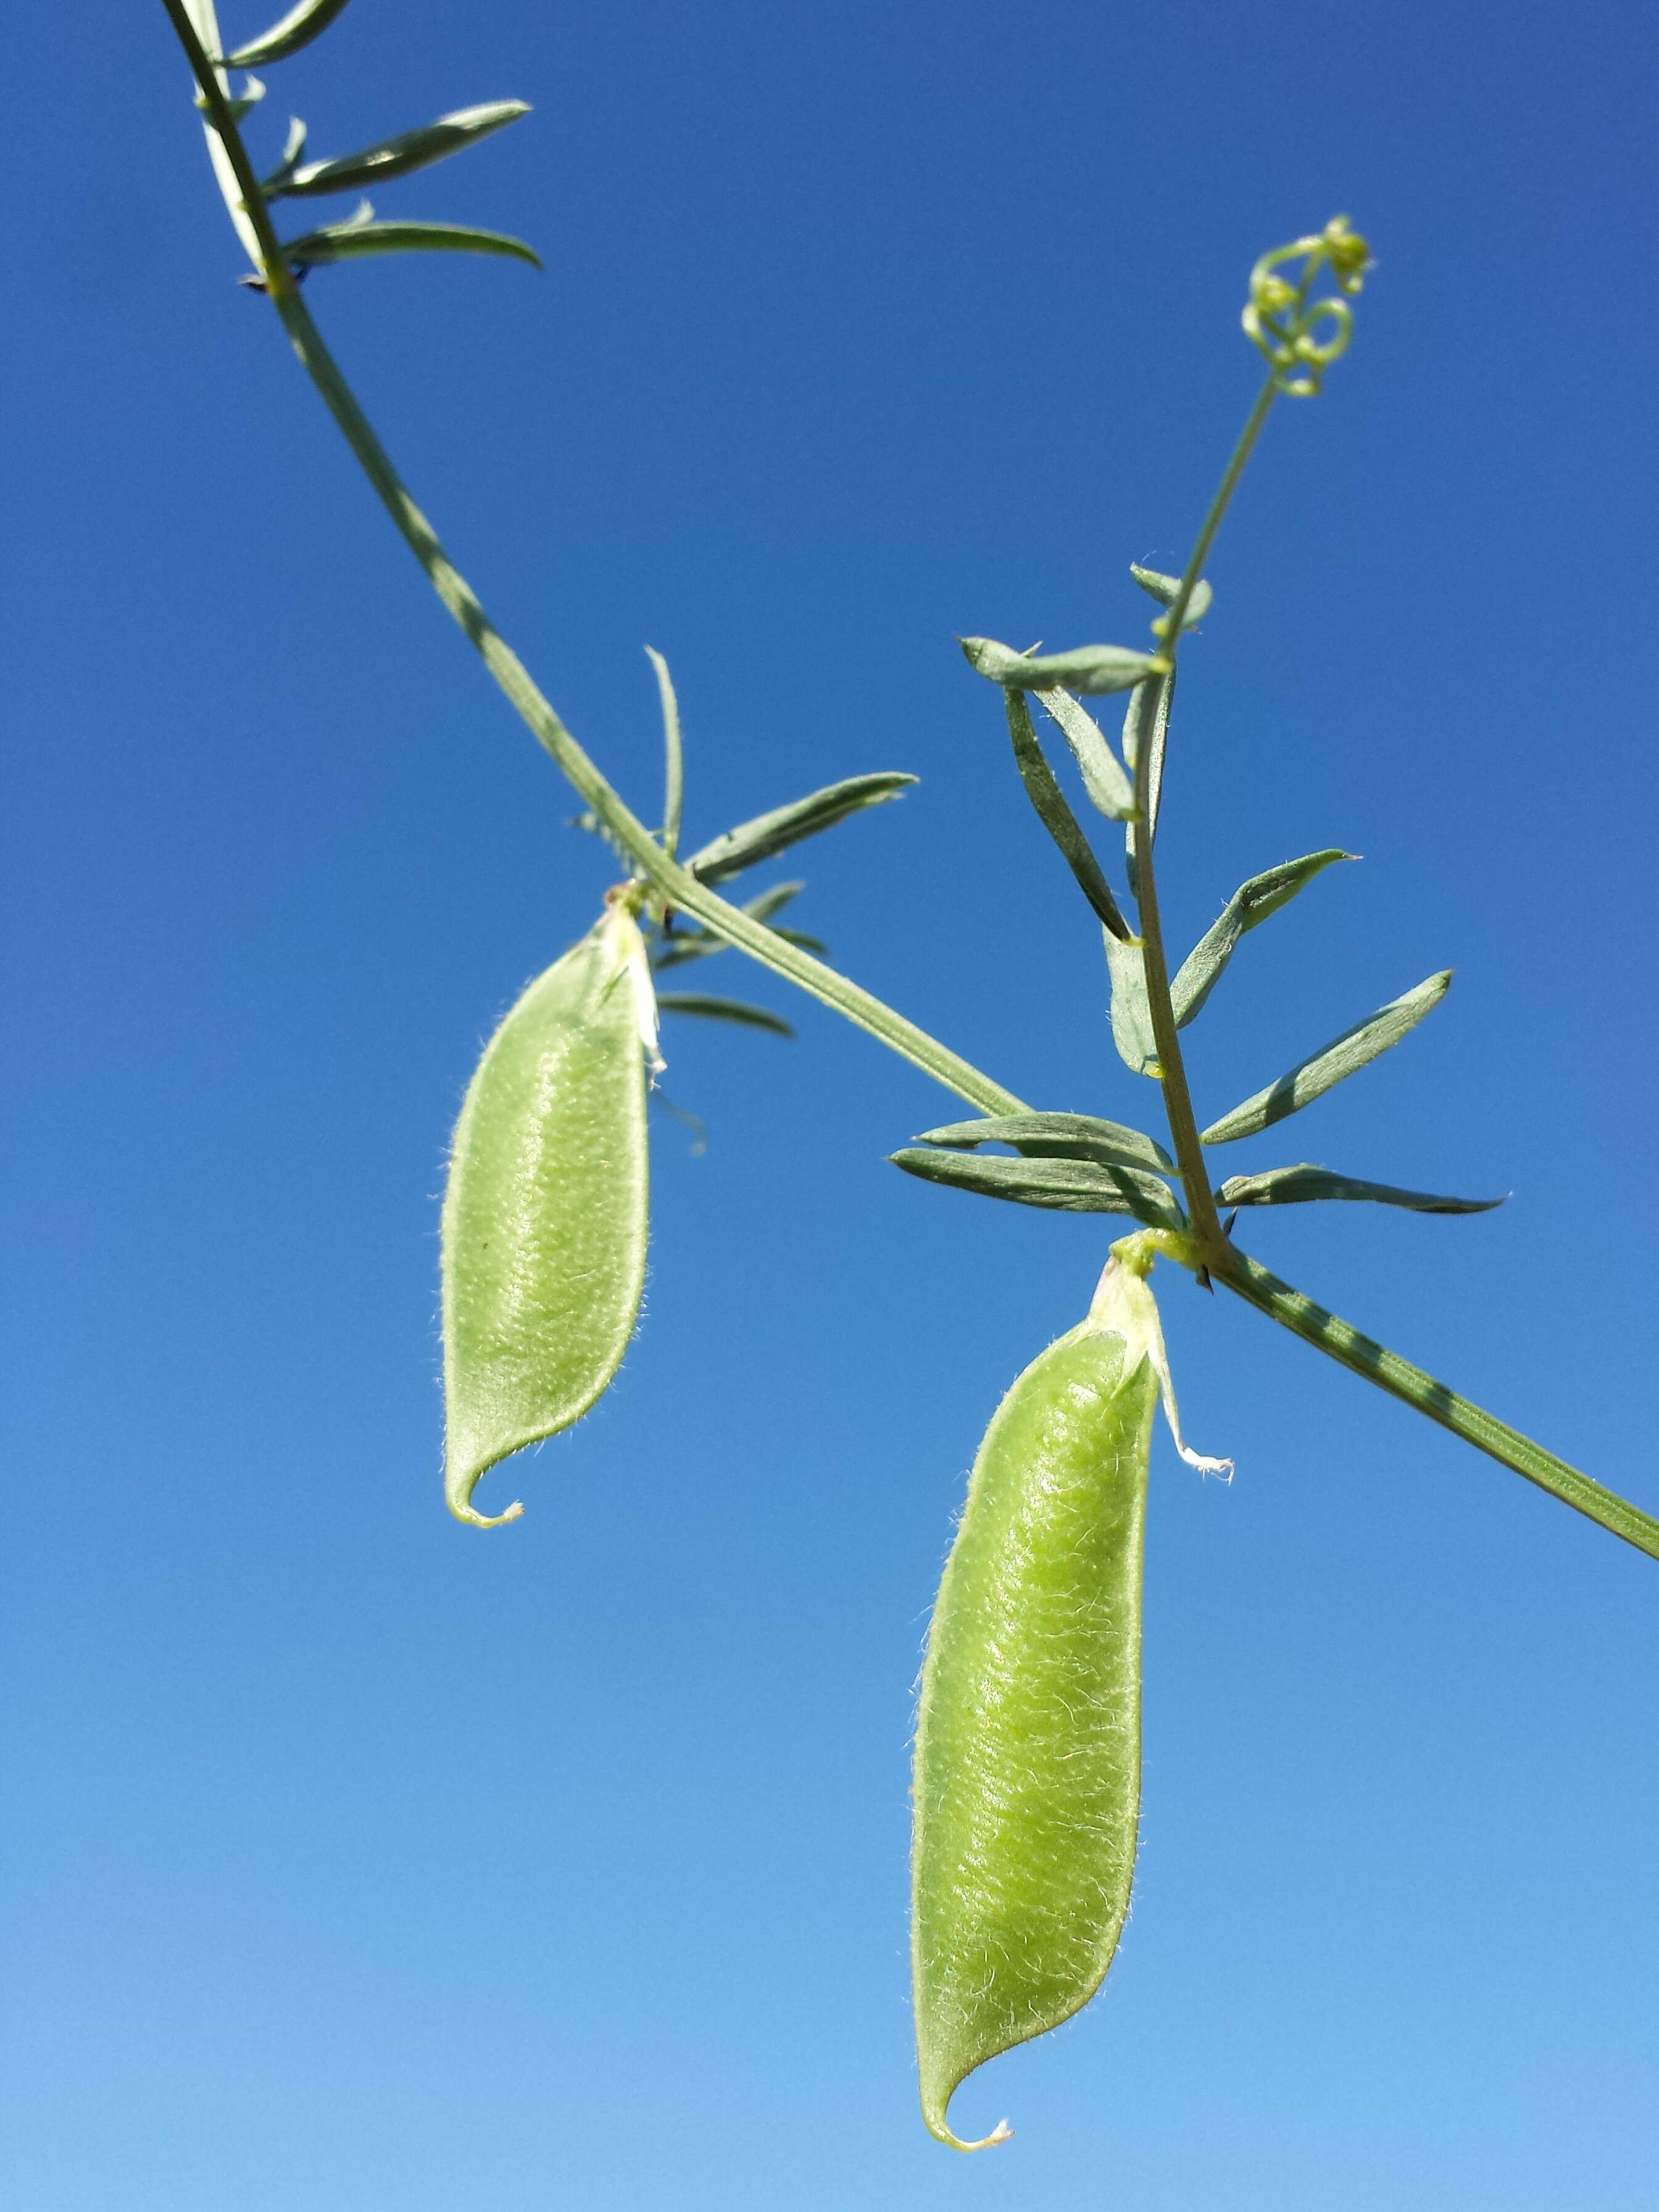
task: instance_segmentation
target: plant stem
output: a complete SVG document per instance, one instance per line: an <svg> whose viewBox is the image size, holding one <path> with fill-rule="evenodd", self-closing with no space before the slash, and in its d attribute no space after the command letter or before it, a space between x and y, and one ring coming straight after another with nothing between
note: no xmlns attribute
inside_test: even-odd
<svg viewBox="0 0 1659 2212"><path fill-rule="evenodd" d="M1143 731L1135 757L1135 890L1147 1000L1172 1147L1179 1168L1194 1238L1204 1264L1213 1264L1224 1255L1225 1244L1210 1185L1177 1036L1156 887L1149 790L1152 750L1151 735L1158 704L1156 692L1171 679L1165 674L1146 678Z"/></svg>
<svg viewBox="0 0 1659 2212"><path fill-rule="evenodd" d="M674 905L853 1021L984 1113L1004 1114L1025 1110L1018 1097L873 996L727 902L670 858L605 780L501 635L406 489L319 333L285 263L262 194L214 69L179 0L162 0L197 78L213 129L222 143L259 248L264 280L293 347L392 519L422 568L440 599L476 648L495 681L562 771L652 884Z"/></svg>
<svg viewBox="0 0 1659 2212"><path fill-rule="evenodd" d="M1242 1298L1321 1351L1442 1425L1650 1557L1659 1559L1659 1522L1406 1360L1369 1339L1231 1246L1222 1261L1211 1263L1215 1275Z"/></svg>
<svg viewBox="0 0 1659 2212"><path fill-rule="evenodd" d="M1149 738L1138 744L1135 770L1134 882L1148 1005L1172 1146L1181 1174L1189 1220L1204 1264L1218 1266L1228 1249L1212 1196L1178 1037L1158 898L1150 792L1152 748ZM1163 672L1146 680L1161 685L1172 680L1185 615L1217 535L1277 396L1276 380L1270 374L1255 398L1199 532L1175 599L1160 624ZM1149 695L1144 719L1148 733L1153 726L1158 701Z"/></svg>
<svg viewBox="0 0 1659 2212"><path fill-rule="evenodd" d="M1176 597L1163 619L1163 658L1174 666L1186 613L1219 529L1279 390L1273 374L1269 374L1257 396L1218 487L1182 575Z"/></svg>
<svg viewBox="0 0 1659 2212"><path fill-rule="evenodd" d="M678 864L632 813L561 720L494 626L398 477L301 301L215 68L181 0L161 0L201 89L215 170L239 238L254 242L264 282L294 348L378 495L440 598L532 733L649 882L672 903L846 1017L984 1113L1024 1112L1023 1101L878 1000L720 897ZM1279 1281L1231 1244L1221 1231L1195 1126L1174 1018L1156 889L1149 806L1150 739L1137 749L1137 883L1149 1006L1171 1131L1200 1261L1260 1311L1652 1557L1659 1559L1659 1522ZM1163 667L1148 683L1168 682L1180 643L1182 619L1278 389L1271 377L1256 400L1206 514L1164 632ZM678 795L671 739L670 809Z"/></svg>

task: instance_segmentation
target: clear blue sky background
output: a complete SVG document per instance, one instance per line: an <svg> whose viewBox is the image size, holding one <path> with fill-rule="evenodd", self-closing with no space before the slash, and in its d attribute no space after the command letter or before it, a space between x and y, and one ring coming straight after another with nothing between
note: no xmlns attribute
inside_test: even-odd
<svg viewBox="0 0 1659 2212"><path fill-rule="evenodd" d="M1638 2212L1659 2202L1659 1569L1232 1304L1165 1285L1188 1429L1239 1465L1230 1490L1157 1448L1149 1557L1145 1838L1132 1923L1109 1984L1065 2033L1004 2061L963 2095L964 2123L1013 2119L1006 2150L963 2161L924 2136L915 2110L904 1960L909 1697L933 1589L975 1444L1001 1389L1081 1312L1107 1231L906 1182L883 1164L952 1102L769 979L725 975L799 1020L789 1045L685 1024L669 1036L669 1094L707 1121L706 1157L658 1127L648 1309L611 1397L578 1432L494 1486L528 1502L523 1524L490 1537L441 1510L434 1327L437 1194L453 1115L486 1032L521 984L587 924L606 856L563 826L573 802L489 685L352 465L237 258L159 7L21 10L9 35L3 2193L18 2212ZM1360 1174L1514 1200L1492 1217L1443 1222L1358 1208L1280 1212L1248 1222L1250 1249L1291 1279L1655 1510L1655 28L1638 6L355 3L326 41L270 75L263 155L295 109L320 153L517 94L536 116L484 149L378 195L380 208L520 232L547 272L442 260L320 272L307 291L372 414L463 566L582 738L648 814L658 775L644 640L670 656L690 739L690 830L701 836L857 770L904 768L923 779L904 801L805 849L804 922L838 962L1044 1105L1136 1118L1156 1104L1108 1045L1097 934L1027 809L954 631L1056 643L1144 635L1130 559L1179 565L1258 365L1237 329L1254 256L1343 208L1374 238L1359 337L1316 404L1282 409L1215 562L1167 790L1164 878L1183 942L1245 875L1341 842L1364 854L1245 947L1193 1042L1194 1079L1216 1113L1382 1000L1455 963L1446 1008L1398 1054L1231 1166L1310 1158Z"/></svg>

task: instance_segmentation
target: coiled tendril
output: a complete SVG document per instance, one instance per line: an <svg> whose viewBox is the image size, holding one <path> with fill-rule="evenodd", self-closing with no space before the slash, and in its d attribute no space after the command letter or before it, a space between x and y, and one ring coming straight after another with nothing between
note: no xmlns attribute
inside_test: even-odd
<svg viewBox="0 0 1659 2212"><path fill-rule="evenodd" d="M1317 235L1307 236L1263 255L1251 271L1249 301L1241 316L1244 331L1272 365L1277 389L1291 396L1314 396L1319 392L1325 370L1347 349L1353 320L1347 300L1359 292L1371 258L1366 241L1352 230L1346 216L1337 216ZM1336 287L1336 295L1313 295L1321 272L1328 270ZM1302 264L1295 277L1279 273L1286 264Z"/></svg>

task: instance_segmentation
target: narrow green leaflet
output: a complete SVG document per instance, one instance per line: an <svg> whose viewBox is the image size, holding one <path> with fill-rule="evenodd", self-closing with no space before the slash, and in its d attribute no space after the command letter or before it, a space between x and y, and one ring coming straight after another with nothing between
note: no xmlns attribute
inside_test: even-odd
<svg viewBox="0 0 1659 2212"><path fill-rule="evenodd" d="M1158 1178L1126 1167L1103 1166L1085 1159L1015 1158L904 1147L890 1157L891 1163L917 1178L980 1194L1049 1210L1129 1214L1152 1226L1182 1228L1186 1221L1169 1188Z"/></svg>
<svg viewBox="0 0 1659 2212"><path fill-rule="evenodd" d="M1126 711L1122 733L1123 752L1132 775L1137 774L1140 745L1148 745L1147 801L1151 833L1155 839L1159 812L1165 750L1175 685L1174 672L1164 680L1141 684L1132 694ZM1131 819L1125 831L1126 856L1131 893L1138 899L1139 895L1137 864L1137 826Z"/></svg>
<svg viewBox="0 0 1659 2212"><path fill-rule="evenodd" d="M1105 932L1104 944L1111 989L1110 1014L1113 1041L1121 1058L1133 1072L1157 1079L1160 1073L1147 995L1142 942L1138 939L1121 942Z"/></svg>
<svg viewBox="0 0 1659 2212"><path fill-rule="evenodd" d="M301 3L249 44L224 58L224 67L255 67L289 58L322 34L343 11L348 0L301 0Z"/></svg>
<svg viewBox="0 0 1659 2212"><path fill-rule="evenodd" d="M341 224L328 226L282 244L284 258L294 267L325 265L348 259L393 253L428 251L455 252L515 258L539 269L540 258L527 243L507 234L453 224L348 220Z"/></svg>
<svg viewBox="0 0 1659 2212"><path fill-rule="evenodd" d="M428 125L380 142L347 155L289 167L285 163L264 185L267 198L330 194L360 189L411 173L464 149L531 112L529 105L518 100L484 103L451 112Z"/></svg>
<svg viewBox="0 0 1659 2212"><path fill-rule="evenodd" d="M1171 999L1178 1029L1191 1022L1204 1006L1213 987L1227 966L1242 936L1281 908L1318 874L1335 862L1358 857L1337 848L1329 848L1280 865L1249 879L1237 890L1218 919L1184 961L1171 983Z"/></svg>
<svg viewBox="0 0 1659 2212"><path fill-rule="evenodd" d="M1453 1215L1489 1211L1506 1202L1503 1198L1480 1200L1434 1194L1343 1176L1311 1164L1303 1164L1229 1179L1214 1194L1218 1206L1261 1206L1333 1200L1375 1202L1426 1213Z"/></svg>
<svg viewBox="0 0 1659 2212"><path fill-rule="evenodd" d="M827 830L856 811L883 803L918 781L914 775L900 772L875 772L844 780L738 825L708 842L683 864L704 884L715 884L810 836Z"/></svg>
<svg viewBox="0 0 1659 2212"><path fill-rule="evenodd" d="M647 1231L646 1062L655 1058L655 1030L643 944L634 920L619 906L525 991L495 1034L469 1086L454 1135L442 1220L442 1289L446 1425L446 1495L452 1512L473 1525L491 1525L470 1503L479 1477L504 1456L567 1428L592 1405L614 1376L634 1328L644 1278Z"/></svg>
<svg viewBox="0 0 1659 2212"><path fill-rule="evenodd" d="M1182 580L1131 562L1129 574L1140 587L1166 608L1172 607L1178 594ZM1213 595L1212 587L1206 580L1200 579L1195 586L1182 623L1183 630L1202 619L1212 603Z"/></svg>
<svg viewBox="0 0 1659 2212"><path fill-rule="evenodd" d="M742 910L756 920L769 924L776 915L784 909L805 887L803 880L792 880L775 885L744 903Z"/></svg>
<svg viewBox="0 0 1659 2212"><path fill-rule="evenodd" d="M915 1143L967 1150L986 1143L1005 1143L1029 1156L1094 1160L1097 1164L1124 1165L1162 1174L1173 1174L1176 1165L1161 1145L1143 1133L1102 1118L1066 1112L1029 1112L983 1117L943 1126L921 1134Z"/></svg>
<svg viewBox="0 0 1659 2212"><path fill-rule="evenodd" d="M656 1002L659 1011L704 1018L762 1030L791 1039L796 1035L792 1024L770 1011L742 1001L696 993L659 994Z"/></svg>
<svg viewBox="0 0 1659 2212"><path fill-rule="evenodd" d="M1152 656L1128 648L1112 645L1087 646L1066 653L1039 657L1019 653L993 640L970 636L959 640L963 653L975 671L1006 689L1041 690L1058 685L1085 695L1094 696L1126 690L1142 680L1151 666Z"/></svg>
<svg viewBox="0 0 1659 2212"><path fill-rule="evenodd" d="M1024 693L1012 687L1005 690L1004 698L1012 744L1021 779L1036 812L1066 860L1080 889L1103 924L1109 941L1128 937L1128 928L1097 860L1048 765L1035 729Z"/></svg>
<svg viewBox="0 0 1659 2212"><path fill-rule="evenodd" d="M1201 1132L1200 1141L1212 1146L1256 1134L1308 1104L1397 1042L1441 1002L1449 987L1452 971L1442 971L1374 1013Z"/></svg>
<svg viewBox="0 0 1659 2212"><path fill-rule="evenodd" d="M665 796L662 838L663 848L670 859L676 857L682 823L684 786L684 759L681 724L676 693L665 658L649 645L644 648L657 680L665 741Z"/></svg>
<svg viewBox="0 0 1659 2212"><path fill-rule="evenodd" d="M1093 718L1065 690L1055 687L1036 692L1043 708L1060 729L1079 765L1088 796L1099 811L1113 821L1131 821L1134 811L1133 786Z"/></svg>

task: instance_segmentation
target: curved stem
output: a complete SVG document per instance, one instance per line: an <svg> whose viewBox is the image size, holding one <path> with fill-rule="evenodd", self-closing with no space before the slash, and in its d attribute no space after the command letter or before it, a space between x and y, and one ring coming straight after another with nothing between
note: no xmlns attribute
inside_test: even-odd
<svg viewBox="0 0 1659 2212"><path fill-rule="evenodd" d="M1242 1298L1323 1352L1454 1433L1644 1553L1659 1560L1659 1521L1604 1487L1424 1371L1365 1336L1229 1244L1222 1260L1210 1261L1213 1274Z"/></svg>
<svg viewBox="0 0 1659 2212"><path fill-rule="evenodd" d="M316 328L282 255L266 205L211 63L179 0L162 0L197 78L213 130L223 146L260 251L266 288L293 347L380 500L439 596L521 719L645 878L672 902L801 988L830 1006L984 1113L1024 1111L1021 1099L870 994L720 897L667 854L603 776L495 627L406 489Z"/></svg>

